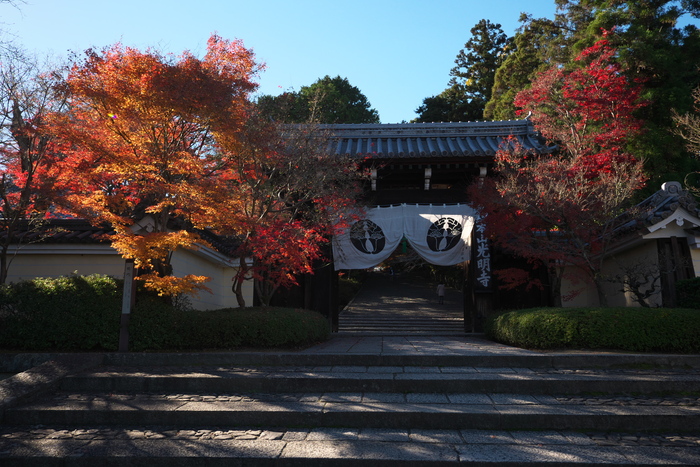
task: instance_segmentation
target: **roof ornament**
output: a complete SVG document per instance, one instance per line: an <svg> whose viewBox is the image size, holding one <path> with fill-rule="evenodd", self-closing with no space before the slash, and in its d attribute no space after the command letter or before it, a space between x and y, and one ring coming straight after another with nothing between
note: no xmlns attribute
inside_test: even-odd
<svg viewBox="0 0 700 467"><path fill-rule="evenodd" d="M668 194L673 195L679 194L682 190L682 184L676 181L669 181L671 182L666 182L662 184L662 190Z"/></svg>

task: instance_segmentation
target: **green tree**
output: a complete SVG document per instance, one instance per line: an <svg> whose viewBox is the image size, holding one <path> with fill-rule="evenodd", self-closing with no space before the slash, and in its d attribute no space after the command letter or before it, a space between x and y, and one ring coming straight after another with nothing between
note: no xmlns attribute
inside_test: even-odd
<svg viewBox="0 0 700 467"><path fill-rule="evenodd" d="M697 59L700 53L700 32L693 25L680 29L677 22L684 15L689 14L697 16L700 12L700 1L679 2L675 1L641 0L618 2L607 0L599 0L594 3L599 7L589 29L589 36L601 28L615 29L615 43L620 50L619 60L635 77L644 81L646 91L644 96L651 104L639 114L645 121L645 131L631 142L633 151L645 161L645 169L650 178L646 195L656 190L665 181L682 179L685 175L700 168L697 160L689 156L681 139L672 131L673 125L672 108L684 113L691 109L693 104L692 91L700 82Z"/></svg>
<svg viewBox="0 0 700 467"><path fill-rule="evenodd" d="M455 58L455 65L450 72L451 78L448 83L448 88L439 95L426 98L423 103L416 111L420 116L414 121L420 122L439 121L466 121L483 119L485 105L490 100L496 71L507 55L511 40L502 30L500 24L494 24L483 18L470 31L472 36Z"/></svg>
<svg viewBox="0 0 700 467"><path fill-rule="evenodd" d="M535 19L524 13L520 19L521 25L515 35L510 46L511 50L495 73L490 99L485 106L484 119L501 120L508 120L516 118L516 109L513 103L514 99L518 92L528 87L537 73L543 70L552 63L559 63L563 61L561 56L565 48L551 46L561 35L561 26L552 20L543 18Z"/></svg>
<svg viewBox="0 0 700 467"><path fill-rule="evenodd" d="M347 78L336 77L332 78L327 75L308 86L304 86L297 92L286 92L278 96L263 95L258 98L257 102L261 112L276 121L286 123L379 123L380 119L377 111L373 109L367 97L356 87L350 84Z"/></svg>
<svg viewBox="0 0 700 467"><path fill-rule="evenodd" d="M485 118L505 120L515 118L516 110L513 101L516 94L527 88L538 73L553 65L563 66L572 63L577 55L586 47L591 45L601 37L600 30L594 40L590 40L584 44L576 44L583 31L586 31L594 16L594 9L588 1L555 0L556 12L553 19L545 18L535 18L523 12L519 20L522 24L516 32L510 52L497 71L491 98L486 105Z"/></svg>
<svg viewBox="0 0 700 467"><path fill-rule="evenodd" d="M461 97L457 88L453 87L449 87L439 94L435 96L424 98L422 105L415 110L420 116L413 121L426 123L431 122L439 122L462 121L469 120L469 118L465 117L464 106L460 105Z"/></svg>
<svg viewBox="0 0 700 467"><path fill-rule="evenodd" d="M645 161L645 170L650 179L647 187L639 196L645 196L654 191L665 181L682 178L688 173L698 170L700 162L689 156L682 141L673 132L672 108L683 114L692 108L692 89L700 83L696 57L700 54L700 33L693 25L680 29L677 22L684 15L700 16L700 0L556 0L557 11L554 20L522 18L523 24L514 40L514 50L498 70L491 101L487 105L486 118L503 119L513 118L516 112L511 99L519 92L529 87L533 76L547 66L555 64L567 68L577 68L574 57L601 38L604 30L615 32L608 39L620 51L615 60L621 64L629 78L644 82L644 98L650 104L639 112L638 117L644 121L644 131L629 141L629 150Z"/></svg>

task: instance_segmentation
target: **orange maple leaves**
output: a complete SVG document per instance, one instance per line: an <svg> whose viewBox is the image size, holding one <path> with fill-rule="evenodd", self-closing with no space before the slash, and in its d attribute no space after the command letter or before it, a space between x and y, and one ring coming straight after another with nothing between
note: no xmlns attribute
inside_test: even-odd
<svg viewBox="0 0 700 467"><path fill-rule="evenodd" d="M70 112L53 115L52 124L68 145L56 177L58 190L64 194L58 202L74 213L98 223L108 222L116 231L111 243L124 257L133 258L144 273L139 277L148 287L164 294L187 292L202 287L204 277L175 278L168 274L170 257L176 248L196 248L204 243L196 234L173 228L169 223L178 216L194 227L210 221L211 206L226 193L216 192L217 178L227 167L226 158L231 156L221 151L221 141L234 139L245 120L249 94L257 87L253 79L259 68L252 53L239 41L227 41L214 34L208 41L207 52L202 60L186 51L178 58L151 50L144 52L117 44L100 51L88 50L85 59L73 66L65 82L70 104ZM150 219L150 231L134 231L134 223L146 217Z"/></svg>
<svg viewBox="0 0 700 467"><path fill-rule="evenodd" d="M229 41L213 35L202 60L187 52L177 57L115 45L100 52L88 51L84 60L74 65L64 84L70 97L70 112L53 117L54 128L67 144L60 170L53 174L62 192L60 202L72 212L96 223L107 222L116 230L111 243L125 258L133 258L141 271L139 278L149 288L163 294L182 293L204 288L205 278L197 276L173 278L169 260L176 249L195 249L205 244L199 236L180 227L208 228L225 235L241 236L240 258L254 258L253 275L275 288L293 283L295 274L310 272L313 261L318 259L335 210L351 202L353 174L348 165L323 153L327 145L317 131L281 129L260 116L248 96L256 88L253 78L259 69L252 53L239 41Z"/></svg>

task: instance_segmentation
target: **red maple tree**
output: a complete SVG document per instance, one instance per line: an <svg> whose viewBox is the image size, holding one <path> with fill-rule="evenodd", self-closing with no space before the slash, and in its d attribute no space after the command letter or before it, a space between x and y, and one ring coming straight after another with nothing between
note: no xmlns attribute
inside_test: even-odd
<svg viewBox="0 0 700 467"><path fill-rule="evenodd" d="M242 242L239 249L240 263L233 287L241 307L246 305L241 291L245 278L253 276L258 297L265 306L279 288L296 285L298 275L313 273L315 263L325 257L324 250L330 236L345 225L341 214L350 211L358 196L360 174L356 161L328 153L330 134L312 125L277 125L261 117L255 109L251 109L245 130L224 149L238 155L221 180L221 189L230 194L214 211L236 212L231 217L218 219L217 228L224 233L238 236Z"/></svg>
<svg viewBox="0 0 700 467"><path fill-rule="evenodd" d="M202 287L207 278L202 276L173 277L170 259L176 248L196 248L204 243L196 233L172 224L174 219L194 227L208 227L210 206L216 198L224 197L227 193L217 191L217 178L228 166L232 155L220 150L223 143L236 138L244 122L249 95L257 86L252 80L259 68L252 53L238 41L229 41L212 34L202 60L187 52L177 57L150 50L144 52L117 44L100 51L88 50L84 59L73 66L64 84L69 97L69 112L53 115L53 133L61 135L67 147L59 168L52 174L63 196L56 200L72 213L98 223L109 223L117 233L111 237L112 246L126 258L133 258L141 273L139 277L147 287L165 295L190 292Z"/></svg>
<svg viewBox="0 0 700 467"><path fill-rule="evenodd" d="M498 244L507 251L547 266L550 272L550 283L554 305L560 305L560 286L565 267L577 267L589 277L597 287L600 305L606 304L601 273L602 262L607 244L616 225L613 219L620 215L635 191L644 185L643 164L626 150L626 141L642 128L642 121L635 117L635 111L643 105L641 84L630 79L615 61L616 51L605 37L578 55L578 67L570 70L554 67L539 74L530 87L517 95L515 102L529 116L535 127L548 142L556 145L556 150L547 154L528 153L516 140L507 141L496 155L497 176L482 187L472 189L473 200L481 206ZM514 286L522 281L522 276L500 271L501 279Z"/></svg>
<svg viewBox="0 0 700 467"><path fill-rule="evenodd" d="M0 53L0 233L0 284L6 282L11 258L8 253L11 245L16 246L24 241L19 232L37 232L43 229L43 220L50 207L49 196L51 181L43 175L56 161L57 154L63 149L54 136L47 122L47 116L52 112L60 111L64 104L64 95L55 88L59 74L47 72L41 69L35 58L30 57L22 50L9 46Z"/></svg>

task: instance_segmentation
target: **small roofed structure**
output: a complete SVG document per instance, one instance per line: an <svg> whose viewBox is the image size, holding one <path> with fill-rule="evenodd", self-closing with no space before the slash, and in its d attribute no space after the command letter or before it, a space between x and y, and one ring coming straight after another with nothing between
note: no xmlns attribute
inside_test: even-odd
<svg viewBox="0 0 700 467"><path fill-rule="evenodd" d="M606 253L602 274L607 281L606 294L609 306L659 306L672 307L677 305L675 286L677 281L700 276L700 211L695 197L678 182L665 182L661 189L629 211L629 219L616 229L613 240ZM562 293L564 306L598 306L594 285L582 279L573 270L565 275Z"/></svg>
<svg viewBox="0 0 700 467"><path fill-rule="evenodd" d="M17 240L8 251L12 262L9 269L8 282L16 282L41 277L58 277L76 273L81 275L102 274L122 279L126 262L119 253L110 246L109 238L114 232L109 226L94 226L83 219L48 219L35 226L26 225L14 235ZM189 298L193 308L200 310L237 307L236 297L232 290L232 278L236 273L239 261L235 255L237 244L230 239L218 236L209 231L197 230L197 234L211 246L202 246L197 250L177 249L172 258L173 274L180 277L189 274L209 276L211 280L206 284L212 293L204 291ZM246 303L253 303L252 281L244 291ZM137 224L141 228L147 228L147 217Z"/></svg>

